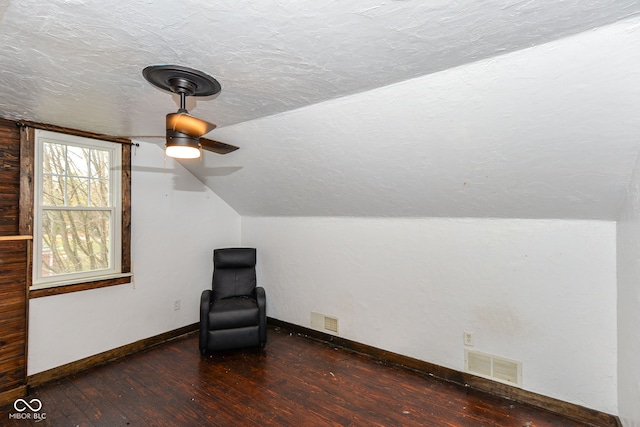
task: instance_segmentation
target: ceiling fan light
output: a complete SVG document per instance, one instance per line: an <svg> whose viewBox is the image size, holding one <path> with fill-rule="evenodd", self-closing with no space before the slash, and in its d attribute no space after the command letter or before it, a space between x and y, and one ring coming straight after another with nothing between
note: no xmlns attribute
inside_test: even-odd
<svg viewBox="0 0 640 427"><path fill-rule="evenodd" d="M179 132L168 130L167 129L165 149L165 154L170 157L182 159L191 159L200 157L200 146L198 138L193 138Z"/></svg>
<svg viewBox="0 0 640 427"><path fill-rule="evenodd" d="M186 146L171 146L167 145L165 150L165 154L170 157L174 158L183 159L192 159L200 157L200 151L198 148Z"/></svg>

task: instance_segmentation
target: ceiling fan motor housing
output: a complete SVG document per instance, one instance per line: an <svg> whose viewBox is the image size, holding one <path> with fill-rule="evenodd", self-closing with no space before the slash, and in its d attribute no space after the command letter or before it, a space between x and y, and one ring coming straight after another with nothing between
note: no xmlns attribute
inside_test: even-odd
<svg viewBox="0 0 640 427"><path fill-rule="evenodd" d="M167 129L166 132L166 146L180 146L189 147L200 148L199 138L190 136L175 130Z"/></svg>

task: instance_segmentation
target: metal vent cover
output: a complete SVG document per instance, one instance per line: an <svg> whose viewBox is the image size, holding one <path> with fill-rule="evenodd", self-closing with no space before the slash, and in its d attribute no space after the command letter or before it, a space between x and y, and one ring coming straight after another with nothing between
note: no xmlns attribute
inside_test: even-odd
<svg viewBox="0 0 640 427"><path fill-rule="evenodd" d="M331 331L335 333L338 333L338 319L336 318L325 316L324 319L324 329Z"/></svg>
<svg viewBox="0 0 640 427"><path fill-rule="evenodd" d="M311 312L311 328L320 330L334 334L338 334L338 318L325 315L321 313L315 312Z"/></svg>
<svg viewBox="0 0 640 427"><path fill-rule="evenodd" d="M465 371L479 376L500 382L520 387L522 386L522 362L476 351L465 349Z"/></svg>

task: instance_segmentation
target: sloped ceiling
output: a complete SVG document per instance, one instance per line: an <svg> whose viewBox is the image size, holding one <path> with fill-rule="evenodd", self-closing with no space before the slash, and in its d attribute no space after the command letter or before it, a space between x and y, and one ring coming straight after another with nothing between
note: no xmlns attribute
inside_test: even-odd
<svg viewBox="0 0 640 427"><path fill-rule="evenodd" d="M191 113L220 125L210 136L242 147L226 157L206 152L202 160L182 163L243 215L430 216L615 219L639 150L640 72L638 1L619 0L567 1L380 1L341 2L325 0L276 1L160 1L10 0L0 5L0 115L116 135L163 135L164 115L176 109L176 98L154 88L141 78L141 69L150 64L173 63L196 68L216 77L224 87L220 96L189 101Z"/></svg>

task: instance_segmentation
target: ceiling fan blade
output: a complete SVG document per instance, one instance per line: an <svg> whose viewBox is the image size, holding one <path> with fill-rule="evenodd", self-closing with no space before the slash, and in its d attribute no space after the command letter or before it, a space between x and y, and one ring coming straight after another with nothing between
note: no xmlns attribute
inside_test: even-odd
<svg viewBox="0 0 640 427"><path fill-rule="evenodd" d="M200 142L202 149L205 150L224 155L239 149L239 147L221 142L205 138L200 138L199 142Z"/></svg>
<svg viewBox="0 0 640 427"><path fill-rule="evenodd" d="M175 113L171 113L166 115L166 129L183 133L195 138L198 138L216 128L215 124L206 121L192 116L185 112L179 112Z"/></svg>

